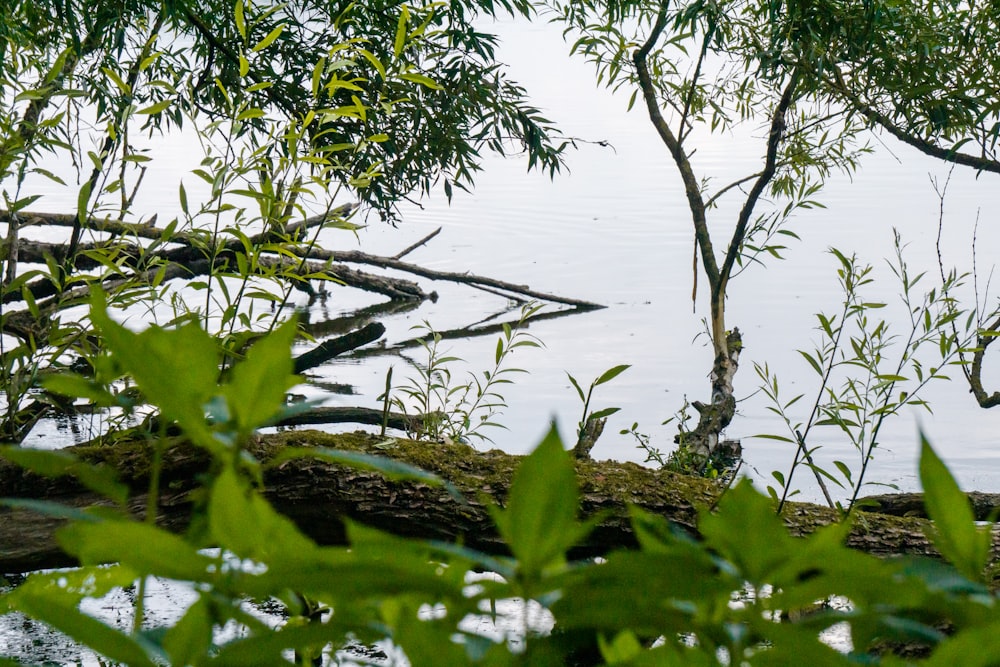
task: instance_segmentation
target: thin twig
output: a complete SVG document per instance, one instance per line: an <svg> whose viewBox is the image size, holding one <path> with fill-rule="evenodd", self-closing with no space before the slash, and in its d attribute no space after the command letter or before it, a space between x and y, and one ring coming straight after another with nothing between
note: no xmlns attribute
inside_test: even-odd
<svg viewBox="0 0 1000 667"><path fill-rule="evenodd" d="M414 250L424 245L441 232L442 228L438 226L438 228L415 243L409 246L399 253L392 257L393 259L399 260Z"/></svg>

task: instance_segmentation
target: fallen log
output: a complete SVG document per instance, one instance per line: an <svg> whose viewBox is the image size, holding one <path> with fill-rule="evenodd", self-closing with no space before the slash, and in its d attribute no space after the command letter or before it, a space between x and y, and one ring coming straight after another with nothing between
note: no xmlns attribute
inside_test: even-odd
<svg viewBox="0 0 1000 667"><path fill-rule="evenodd" d="M857 501L857 507L863 511L872 512L888 515L927 518L923 495L919 493L898 493L873 495L861 498ZM1000 494L977 492L970 492L966 494L977 521L993 521L1000 512Z"/></svg>
<svg viewBox="0 0 1000 667"><path fill-rule="evenodd" d="M415 482L387 482L379 473L320 462L315 459L295 459L267 469L264 478L266 496L277 509L295 521L305 533L321 544L343 544L345 517L403 536L463 542L467 546L496 554L504 551L486 506L491 502L504 503L519 457L496 450L481 452L460 444L449 445L397 439L389 442L368 433L328 434L315 431L293 431L258 437L249 451L265 464L286 446L325 447L362 451L387 456L421 467L451 482L465 496L466 504L458 502L443 488ZM709 480L648 469L632 463L576 461L583 518L600 514L600 523L570 554L579 558L601 555L615 548L635 546L628 513L630 503L659 515L696 535L698 509L714 507L721 489ZM73 560L59 550L53 535L62 521L21 508L0 508L0 572L12 573L73 564ZM209 461L203 452L181 442L172 442L164 455L158 522L169 530L180 531L186 527L192 508L190 494ZM868 514L856 521L847 543L853 547L877 555L905 554L938 555L925 534L930 523L917 518ZM68 448L84 460L114 467L132 491L128 509L141 518L145 506L151 451L145 442L124 441L104 446L87 445ZM69 479L44 479L0 460L0 488L4 496L52 500L77 508L107 503ZM793 534L804 535L840 519L835 511L817 505L787 503L784 517ZM1000 535L994 533L993 558L1000 554Z"/></svg>

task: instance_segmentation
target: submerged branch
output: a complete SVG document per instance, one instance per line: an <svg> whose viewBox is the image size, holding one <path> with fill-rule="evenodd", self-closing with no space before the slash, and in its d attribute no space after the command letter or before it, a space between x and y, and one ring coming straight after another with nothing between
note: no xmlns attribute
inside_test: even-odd
<svg viewBox="0 0 1000 667"><path fill-rule="evenodd" d="M446 281L473 286L479 288L492 288L529 298L572 306L581 310L593 310L606 307L592 302L560 296L535 290L526 285L519 285L473 274L443 271L438 271L388 257L372 255L358 251L331 251L319 249L314 249L304 256L314 259L371 265L406 272L436 281Z"/></svg>

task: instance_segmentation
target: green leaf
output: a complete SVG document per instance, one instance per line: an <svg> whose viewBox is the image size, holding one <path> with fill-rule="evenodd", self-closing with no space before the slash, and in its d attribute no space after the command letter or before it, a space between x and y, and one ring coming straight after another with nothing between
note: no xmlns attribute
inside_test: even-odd
<svg viewBox="0 0 1000 667"><path fill-rule="evenodd" d="M70 507L59 502L21 498L0 498L0 506L31 511L46 516L79 521L93 521L97 520L95 516L77 508Z"/></svg>
<svg viewBox="0 0 1000 667"><path fill-rule="evenodd" d="M106 466L89 464L78 459L68 452L56 450L42 450L12 446L1 446L0 456L40 475L51 477L73 476L89 489L111 500L119 505L124 505L127 500L129 490L127 485L118 482L115 470Z"/></svg>
<svg viewBox="0 0 1000 667"><path fill-rule="evenodd" d="M76 556L82 563L96 564L118 561L141 575L147 574L188 581L204 581L208 576L209 568L216 563L213 559L200 553L182 537L157 527L135 521L122 520L118 521L75 522L57 531L57 540L64 550Z"/></svg>
<svg viewBox="0 0 1000 667"><path fill-rule="evenodd" d="M799 354L806 359L815 371L821 376L823 375L823 371L819 364L813 356L806 352L798 349Z"/></svg>
<svg viewBox="0 0 1000 667"><path fill-rule="evenodd" d="M234 9L234 16L236 28L243 40L246 40L247 36L246 32L244 0L237 0Z"/></svg>
<svg viewBox="0 0 1000 667"><path fill-rule="evenodd" d="M155 326L137 334L118 324L109 317L101 293L95 293L90 318L103 335L108 347L123 369L131 375L148 400L159 408L165 418L177 421L196 443L204 447L217 448L218 443L207 426L203 407L216 392L219 363L219 354L214 341L198 324L190 323L174 329L165 329Z"/></svg>
<svg viewBox="0 0 1000 667"><path fill-rule="evenodd" d="M92 186L91 182L88 179L81 187L78 193L77 204L77 219L82 223L86 218Z"/></svg>
<svg viewBox="0 0 1000 667"><path fill-rule="evenodd" d="M301 625L287 624L272 632L237 638L223 645L207 664L219 667L234 667L286 665L292 665L284 655L288 650L297 647L321 646L331 642L343 642L346 632L335 622Z"/></svg>
<svg viewBox="0 0 1000 667"><path fill-rule="evenodd" d="M616 366L606 371L598 378L593 382L594 386L598 386L610 381L631 367L627 364Z"/></svg>
<svg viewBox="0 0 1000 667"><path fill-rule="evenodd" d="M755 585L770 583L769 576L791 556L791 539L783 523L775 514L771 501L754 490L749 480L744 479L722 497L717 513L702 512L699 521L699 529L706 541L706 545L737 566L742 576Z"/></svg>
<svg viewBox="0 0 1000 667"><path fill-rule="evenodd" d="M629 664L640 657L646 649L631 630L626 630L619 633L610 641L606 640L602 634L597 637L601 655L608 665Z"/></svg>
<svg viewBox="0 0 1000 667"><path fill-rule="evenodd" d="M977 529L974 515L967 496L962 492L951 474L921 432L921 455L919 467L921 480L924 490L924 500L928 515L934 524L930 538L943 556L953 564L958 571L973 581L983 581L985 567L990 556L990 532Z"/></svg>
<svg viewBox="0 0 1000 667"><path fill-rule="evenodd" d="M41 385L49 392L76 398L84 398L102 407L112 407L118 405L117 397L106 389L103 385L90 378L68 371L45 377Z"/></svg>
<svg viewBox="0 0 1000 667"><path fill-rule="evenodd" d="M231 467L226 467L215 481L211 492L209 510L209 522L211 534L221 547L229 550L243 558L249 558L266 563L277 554L297 559L304 559L316 549L315 544L301 533L289 519L277 513L262 497L239 478Z"/></svg>
<svg viewBox="0 0 1000 667"><path fill-rule="evenodd" d="M567 372L567 375L571 383L578 393L579 397L581 401L586 402L586 396L581 387L575 378Z"/></svg>
<svg viewBox="0 0 1000 667"><path fill-rule="evenodd" d="M272 30L259 42L252 48L252 52L257 52L266 48L274 42L280 35L284 29L284 23L276 27Z"/></svg>
<svg viewBox="0 0 1000 667"><path fill-rule="evenodd" d="M403 50L408 31L407 27L409 22L409 10L406 4L402 5L400 14L394 39L393 52L395 58L399 58Z"/></svg>
<svg viewBox="0 0 1000 667"><path fill-rule="evenodd" d="M996 664L997 658L1000 653L1000 621L985 626L966 629L947 638L940 644L928 660L921 663L927 667L954 667L958 665L965 667L991 667Z"/></svg>
<svg viewBox="0 0 1000 667"><path fill-rule="evenodd" d="M171 665L190 665L201 664L209 649L212 645L214 622L210 603L205 595L201 595L178 622L168 629L163 639L163 649L169 654Z"/></svg>
<svg viewBox="0 0 1000 667"><path fill-rule="evenodd" d="M233 368L230 380L224 389L231 415L240 433L246 434L258 427L265 425L284 408L286 391L297 383L293 370L293 361L291 355L291 346L297 334L297 322L293 317L256 342L247 353L246 358Z"/></svg>
<svg viewBox="0 0 1000 667"><path fill-rule="evenodd" d="M171 105L172 101L171 99L165 99L139 110L135 113L147 115L151 115L159 113L165 110Z"/></svg>
<svg viewBox="0 0 1000 667"><path fill-rule="evenodd" d="M124 95L129 96L132 94L132 89L120 76L116 71L110 68L102 68L102 72L112 80L112 81Z"/></svg>
<svg viewBox="0 0 1000 667"><path fill-rule="evenodd" d="M442 89L442 86L431 78L425 75L414 73L405 73L400 75L400 78L407 81L418 84L431 89L436 90Z"/></svg>
<svg viewBox="0 0 1000 667"><path fill-rule="evenodd" d="M616 413L620 411L620 407L609 407L611 408L606 408L593 412L589 417L590 420L602 419Z"/></svg>
<svg viewBox="0 0 1000 667"><path fill-rule="evenodd" d="M564 448L555 425L553 423L548 434L530 455L524 459L515 474L505 510L493 510L498 529L519 562L520 567L527 577L536 576L546 567L562 559L565 551L581 537L577 528L576 516L578 505L578 494L574 465L569 454Z"/></svg>
<svg viewBox="0 0 1000 667"><path fill-rule="evenodd" d="M111 627L96 619L83 613L74 605L50 595L21 595L16 600L16 608L23 613L43 622L111 660L135 667L157 667L158 662L154 658L158 653L157 647L141 636L131 636Z"/></svg>

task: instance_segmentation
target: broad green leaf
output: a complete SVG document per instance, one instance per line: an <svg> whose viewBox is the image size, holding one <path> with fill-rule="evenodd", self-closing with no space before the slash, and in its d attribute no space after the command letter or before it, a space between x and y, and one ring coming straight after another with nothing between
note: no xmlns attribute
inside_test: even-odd
<svg viewBox="0 0 1000 667"><path fill-rule="evenodd" d="M307 558L316 548L314 543L301 533L291 520L277 513L262 497L239 478L231 467L227 467L216 479L211 492L208 516L211 535L221 547L229 550L242 558L249 558L265 563L278 556L293 561Z"/></svg>
<svg viewBox="0 0 1000 667"><path fill-rule="evenodd" d="M921 455L919 467L921 480L924 490L924 501L929 517L934 523L930 538L944 557L948 560L965 576L974 581L982 581L990 553L990 533L977 528L974 515L967 496L963 493L947 468L936 454L925 436L921 433Z"/></svg>
<svg viewBox="0 0 1000 667"><path fill-rule="evenodd" d="M68 452L56 450L41 450L12 446L1 446L0 456L38 474L49 477L73 476L89 489L112 500L119 505L124 505L127 499L129 490L127 485L118 482L115 470L106 466L89 464L78 459Z"/></svg>
<svg viewBox="0 0 1000 667"><path fill-rule="evenodd" d="M601 654L608 665L625 664L630 664L644 653L646 649L631 630L625 630L615 635L613 639L609 641L605 639L603 635L598 635L598 642Z"/></svg>
<svg viewBox="0 0 1000 667"><path fill-rule="evenodd" d="M21 597L60 599L68 603L75 604L85 597L100 598L116 589L133 584L138 575L129 568L119 565L110 566L83 566L66 570L35 572L29 575L26 580L6 594L0 597L0 609L6 602L13 609L18 608Z"/></svg>
<svg viewBox="0 0 1000 667"><path fill-rule="evenodd" d="M593 382L594 386L598 386L610 381L631 367L629 366L631 365L625 364L616 366L606 371L598 378Z"/></svg>
<svg viewBox="0 0 1000 667"><path fill-rule="evenodd" d="M283 409L287 390L296 384L296 377L293 373L293 363L290 350L297 332L297 324L294 318L285 322L274 331L258 340L250 349L245 358L233 368L230 379L224 390L229 405L229 409L239 431L244 434L266 424Z"/></svg>
<svg viewBox="0 0 1000 667"><path fill-rule="evenodd" d="M101 521L88 523L76 522L57 531L57 539L61 547L84 563L97 564L118 561L141 575L147 574L188 581L202 581L209 577L208 570L215 563L214 559L199 553L196 548L181 537L154 526L134 521Z"/></svg>
<svg viewBox="0 0 1000 667"><path fill-rule="evenodd" d="M42 382L43 387L48 391L70 397L87 399L102 407L111 407L117 405L117 397L93 379L68 371L46 377Z"/></svg>
<svg viewBox="0 0 1000 667"><path fill-rule="evenodd" d="M337 623L336 617L329 622L303 625L287 624L272 632L237 638L221 646L208 664L214 667L243 667L252 666L269 667L277 665L295 665L287 660L286 652L297 647L321 646L331 642L344 643L347 631Z"/></svg>
<svg viewBox="0 0 1000 667"><path fill-rule="evenodd" d="M574 465L553 424L545 438L521 464L515 474L505 509L494 510L494 516L501 534L518 560L520 567L528 576L537 575L547 566L562 558L566 550L581 537L576 518L578 506L578 494Z"/></svg>
<svg viewBox="0 0 1000 667"><path fill-rule="evenodd" d="M177 421L196 443L204 447L213 447L217 444L205 422L204 404L216 393L219 362L219 354L214 341L198 324L188 323L174 329L165 329L155 326L137 334L118 324L109 317L102 296L96 294L91 309L91 319L103 335L108 347L123 369L131 375L150 403L158 406L166 419Z"/></svg>
<svg viewBox="0 0 1000 667"><path fill-rule="evenodd" d="M921 663L927 667L992 667L997 664L997 657L1000 653L1000 622L996 622L989 625L962 630L944 640L933 653L929 659Z"/></svg>
<svg viewBox="0 0 1000 667"><path fill-rule="evenodd" d="M596 632L614 633L627 628L642 636L670 635L691 630L692 618L728 603L732 592L742 586L742 581L723 569L707 550L693 541L666 541L653 550L613 552L604 563L571 571L561 585L562 597L550 607L559 625L565 630L583 629Z"/></svg>
<svg viewBox="0 0 1000 667"><path fill-rule="evenodd" d="M744 577L751 583L757 585L770 582L768 577L790 557L792 540L780 518L776 516L771 501L754 490L749 480L744 479L722 497L717 513L702 512L699 521L699 529L706 541L706 545L737 566Z"/></svg>
<svg viewBox="0 0 1000 667"><path fill-rule="evenodd" d="M393 642L402 648L410 664L415 665L464 665L473 664L463 645L455 642L455 629L453 624L440 621L428 621L419 619L415 609L406 604L401 610L395 623L390 624L393 629Z"/></svg>

